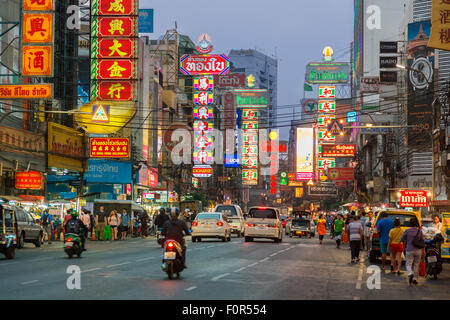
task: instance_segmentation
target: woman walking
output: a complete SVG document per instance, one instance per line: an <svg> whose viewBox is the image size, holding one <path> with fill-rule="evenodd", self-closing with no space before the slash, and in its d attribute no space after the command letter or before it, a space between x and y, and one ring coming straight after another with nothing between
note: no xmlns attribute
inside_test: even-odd
<svg viewBox="0 0 450 320"><path fill-rule="evenodd" d="M324 218L324 216L325 215L321 214L318 220L317 227L319 236L320 244L322 244L324 236L326 233L326 226L327 222Z"/></svg>
<svg viewBox="0 0 450 320"><path fill-rule="evenodd" d="M402 259L403 245L401 242L401 238L403 234L401 227L401 222L399 218L395 218L394 223L394 228L390 230L389 237L389 241L388 246L391 250L391 271L393 274L396 273L399 275L401 274L400 267L401 269Z"/></svg>
<svg viewBox="0 0 450 320"><path fill-rule="evenodd" d="M141 217L141 222L142 238L146 238L147 237L148 227L148 223L149 217L146 210L145 210Z"/></svg>
<svg viewBox="0 0 450 320"><path fill-rule="evenodd" d="M117 229L120 222L120 220L115 210L112 210L108 218L108 225L110 226L111 230L111 240L117 240L117 234L118 230Z"/></svg>
<svg viewBox="0 0 450 320"><path fill-rule="evenodd" d="M413 282L416 286L418 283L418 279L420 263L422 261L424 261L425 253L424 237L422 232L417 218L413 217L410 221L410 228L404 232L401 238L401 242L406 243L406 267L408 275L410 286Z"/></svg>

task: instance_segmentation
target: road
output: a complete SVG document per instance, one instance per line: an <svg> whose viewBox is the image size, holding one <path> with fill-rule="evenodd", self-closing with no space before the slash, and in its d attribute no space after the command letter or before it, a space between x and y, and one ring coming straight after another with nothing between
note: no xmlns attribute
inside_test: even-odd
<svg viewBox="0 0 450 320"><path fill-rule="evenodd" d="M337 250L334 241L327 236L323 245L319 245L317 237L312 239L292 239L285 236L281 244L263 240L247 243L241 238L233 238L231 242L208 240L198 243L188 242L188 269L184 270L180 280L168 280L166 275L161 269L162 250L153 238L108 242L87 242L88 251L80 258L68 259L58 242L38 248L28 243L23 250L16 250L16 260L0 259L0 299L139 299L238 300L347 299L351 300L382 299L449 299L450 277L450 265L446 263L438 281L421 279L417 287L408 287L406 273L400 276L381 272L381 289L367 289L367 279L372 275L366 271L368 266L364 253L359 264L350 264L350 251L347 246ZM67 268L72 265L78 265L81 271L81 289L68 290L66 283L68 277Z"/></svg>

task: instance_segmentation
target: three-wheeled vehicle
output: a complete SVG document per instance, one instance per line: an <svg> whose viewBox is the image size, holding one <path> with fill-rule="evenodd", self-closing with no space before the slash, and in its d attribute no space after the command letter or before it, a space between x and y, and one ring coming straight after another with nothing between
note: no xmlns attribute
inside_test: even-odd
<svg viewBox="0 0 450 320"><path fill-rule="evenodd" d="M290 224L290 228L289 235L291 238L295 236L301 237L302 236L308 236L308 238L315 236L315 232L311 226L312 222L308 219L296 218L291 220Z"/></svg>
<svg viewBox="0 0 450 320"><path fill-rule="evenodd" d="M16 214L14 208L9 205L3 204L0 203L0 252L5 255L6 259L13 259L15 256L15 249L17 242L17 223Z"/></svg>

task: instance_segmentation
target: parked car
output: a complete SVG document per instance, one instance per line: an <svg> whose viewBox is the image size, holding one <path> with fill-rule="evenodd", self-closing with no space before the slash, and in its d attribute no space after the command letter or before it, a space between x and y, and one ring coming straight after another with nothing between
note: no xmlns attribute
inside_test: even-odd
<svg viewBox="0 0 450 320"><path fill-rule="evenodd" d="M43 228L39 223L39 219L34 219L31 214L18 207L13 207L16 213L17 222L18 226L17 237L17 248L23 248L25 243L33 243L36 247L40 247L44 240L44 232Z"/></svg>
<svg viewBox="0 0 450 320"><path fill-rule="evenodd" d="M387 210L383 211L380 211L376 217L372 226L369 221L366 226L372 227L372 244L371 249L368 254L369 256L369 261L374 264L377 260L377 258L381 256L380 245L379 233L377 230L377 225L379 221L381 221L382 217L386 216L391 219L399 218L401 222L401 227L403 231L404 231L410 228L410 222L411 218L416 217L421 225L421 217L420 212L409 211L395 210L397 211L391 210Z"/></svg>
<svg viewBox="0 0 450 320"><path fill-rule="evenodd" d="M192 242L200 241L204 238L218 238L225 242L231 240L231 227L228 222L228 219L226 215L219 212L203 212L198 214L192 224Z"/></svg>
<svg viewBox="0 0 450 320"><path fill-rule="evenodd" d="M14 259L15 255L16 240L17 228L17 221L16 217L15 212L11 206L4 204L0 200L0 253L4 254L7 259Z"/></svg>
<svg viewBox="0 0 450 320"><path fill-rule="evenodd" d="M244 234L246 242L253 241L254 238L266 238L273 239L276 244L282 241L282 223L280 217L279 212L277 208L269 207L251 207L248 212L248 216L246 221Z"/></svg>
<svg viewBox="0 0 450 320"><path fill-rule="evenodd" d="M228 223L230 224L231 228L231 232L237 234L239 238L240 237L244 235L245 220L242 209L241 209L239 205L232 204L228 205L224 204L220 204L215 207L214 212L220 212L226 214L228 218Z"/></svg>

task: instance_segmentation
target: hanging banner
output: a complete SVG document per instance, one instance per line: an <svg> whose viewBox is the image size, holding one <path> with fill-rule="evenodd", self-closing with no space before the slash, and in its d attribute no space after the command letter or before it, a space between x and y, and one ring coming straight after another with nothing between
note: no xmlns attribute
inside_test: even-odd
<svg viewBox="0 0 450 320"><path fill-rule="evenodd" d="M31 85L21 84L19 85L0 85L0 99L48 99L52 98L52 92L53 84L35 84Z"/></svg>
<svg viewBox="0 0 450 320"><path fill-rule="evenodd" d="M193 100L195 105L200 105L204 106L211 105L213 102L214 98L213 93L206 91L199 91L201 92L196 92L195 91Z"/></svg>
<svg viewBox="0 0 450 320"><path fill-rule="evenodd" d="M194 80L194 86L195 90L202 91L209 91L213 90L214 86L214 77L212 76L203 76L201 77L195 77Z"/></svg>
<svg viewBox="0 0 450 320"><path fill-rule="evenodd" d="M420 190L402 190L404 191L400 191L400 206L405 207L427 207L428 205L428 197L427 195L428 191Z"/></svg>
<svg viewBox="0 0 450 320"><path fill-rule="evenodd" d="M94 59L126 58L134 58L137 54L137 38L113 38L115 39L107 38L93 38L91 42L91 58Z"/></svg>
<svg viewBox="0 0 450 320"><path fill-rule="evenodd" d="M137 16L139 14L138 9L138 0L91 0L91 15L109 15L128 16L133 15Z"/></svg>
<svg viewBox="0 0 450 320"><path fill-rule="evenodd" d="M137 96L136 81L123 81L101 80L95 81L94 79L91 84L91 100L110 101L135 101Z"/></svg>
<svg viewBox="0 0 450 320"><path fill-rule="evenodd" d="M97 37L134 37L137 33L137 25L135 17L118 17L96 16L92 16L91 34L92 38Z"/></svg>
<svg viewBox="0 0 450 320"><path fill-rule="evenodd" d="M334 145L330 144L322 144L319 149L320 154L321 153L322 157L351 157L355 156L356 146L352 144L338 144Z"/></svg>
<svg viewBox="0 0 450 320"><path fill-rule="evenodd" d="M91 79L109 79L113 80L120 79L137 79L137 67L136 60L132 59L119 59L121 60L113 59L106 59L102 60L92 59L91 62Z"/></svg>

